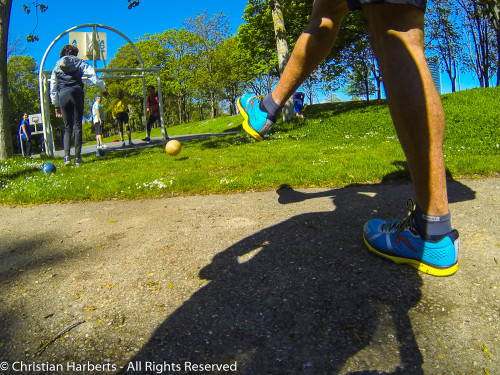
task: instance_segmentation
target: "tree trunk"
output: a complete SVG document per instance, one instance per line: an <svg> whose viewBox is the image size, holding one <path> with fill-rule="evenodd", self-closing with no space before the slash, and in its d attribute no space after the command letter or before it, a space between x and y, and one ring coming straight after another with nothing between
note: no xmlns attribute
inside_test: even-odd
<svg viewBox="0 0 500 375"><path fill-rule="evenodd" d="M216 96L214 90L212 90L210 91L211 103L211 118L213 119L217 117L217 111L216 100Z"/></svg>
<svg viewBox="0 0 500 375"><path fill-rule="evenodd" d="M493 2L486 3L488 13L493 26L496 31L497 47L497 78L496 87L500 86L500 7Z"/></svg>
<svg viewBox="0 0 500 375"><path fill-rule="evenodd" d="M497 45L497 79L496 86L499 87L500 87L500 29L497 29L496 31Z"/></svg>
<svg viewBox="0 0 500 375"><path fill-rule="evenodd" d="M201 121L204 120L203 113L203 103L201 98L199 98L198 101L199 120Z"/></svg>
<svg viewBox="0 0 500 375"><path fill-rule="evenodd" d="M186 95L182 93L178 95L177 103L178 107L178 114L179 124L185 123L186 117L186 105L185 101Z"/></svg>
<svg viewBox="0 0 500 375"><path fill-rule="evenodd" d="M286 32L283 14L281 8L280 0L270 0L270 4L272 12L275 34L276 38L278 58L279 69L280 77L284 70L289 58L289 52L288 45L286 39ZM294 99L290 98L285 105L282 111L283 119L284 122L291 120L294 116L293 100Z"/></svg>
<svg viewBox="0 0 500 375"><path fill-rule="evenodd" d="M7 51L8 33L12 0L0 0L0 160L4 160L13 156L13 147L11 129L9 118L8 103L8 91L7 68Z"/></svg>

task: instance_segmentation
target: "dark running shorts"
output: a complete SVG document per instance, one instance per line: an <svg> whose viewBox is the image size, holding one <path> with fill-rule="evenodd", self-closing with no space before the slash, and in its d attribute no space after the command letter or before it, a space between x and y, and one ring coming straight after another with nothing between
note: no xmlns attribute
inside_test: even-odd
<svg viewBox="0 0 500 375"><path fill-rule="evenodd" d="M120 133L123 133L123 127L124 123L126 126L129 122L129 117L127 112L120 112L116 114L117 118L114 121L115 125Z"/></svg>
<svg viewBox="0 0 500 375"><path fill-rule="evenodd" d="M98 135L102 135L102 127L101 122L98 122L94 123L95 130L95 134Z"/></svg>
<svg viewBox="0 0 500 375"><path fill-rule="evenodd" d="M346 1L350 10L360 10L362 5L369 4L381 4L385 3L396 4L405 4L412 5L416 6L421 9L425 12L427 3L427 0L346 0Z"/></svg>

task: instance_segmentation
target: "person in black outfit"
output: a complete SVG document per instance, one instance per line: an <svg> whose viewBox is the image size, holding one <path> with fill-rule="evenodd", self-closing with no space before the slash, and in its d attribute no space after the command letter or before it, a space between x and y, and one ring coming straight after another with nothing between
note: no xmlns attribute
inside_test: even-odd
<svg viewBox="0 0 500 375"><path fill-rule="evenodd" d="M62 116L65 128L64 139L64 147L65 155L64 164L67 166L71 165L70 150L70 143L72 131L75 135L75 165L77 166L82 163L81 155L82 139L82 122L84 106L84 91L83 76L88 77L90 82L104 91L103 95L107 94L104 90L104 83L98 79L94 70L88 63L78 58L78 48L73 45L66 45L61 49L60 57L51 75L51 87L50 91L52 104L54 104L57 118Z"/></svg>

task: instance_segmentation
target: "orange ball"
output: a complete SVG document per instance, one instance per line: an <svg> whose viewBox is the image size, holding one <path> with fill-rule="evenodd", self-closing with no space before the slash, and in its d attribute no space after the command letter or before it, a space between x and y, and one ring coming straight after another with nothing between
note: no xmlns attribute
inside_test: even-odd
<svg viewBox="0 0 500 375"><path fill-rule="evenodd" d="M174 156L180 153L182 147L180 142L176 140L172 140L168 142L165 147L165 151L170 155Z"/></svg>

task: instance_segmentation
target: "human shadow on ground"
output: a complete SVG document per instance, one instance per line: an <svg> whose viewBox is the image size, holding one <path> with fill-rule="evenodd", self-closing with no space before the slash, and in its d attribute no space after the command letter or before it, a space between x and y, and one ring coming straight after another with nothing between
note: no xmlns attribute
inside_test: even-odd
<svg viewBox="0 0 500 375"><path fill-rule="evenodd" d="M206 364L237 364L237 374L338 374L352 357L371 344L377 330L388 328L380 321L392 321L394 344L377 342L379 361L386 366L385 357L399 353L396 363L387 368L362 367L346 371L351 374L422 374L423 359L407 312L421 299L422 278L414 268L395 264L367 252L362 240L362 224L373 217L389 218L405 216L405 200L412 195L411 186L407 185L363 185L310 193L301 193L284 186L277 191L277 200L283 204L292 204L315 198L331 198L333 205L325 207L325 211L297 215L245 238L215 256L210 264L200 270L200 278L211 280L163 322L132 361L177 365L162 373L190 373L185 363ZM475 193L459 183L451 183L451 195L462 199L473 199ZM385 332L386 342L392 332ZM374 360L371 355L360 360Z"/></svg>

